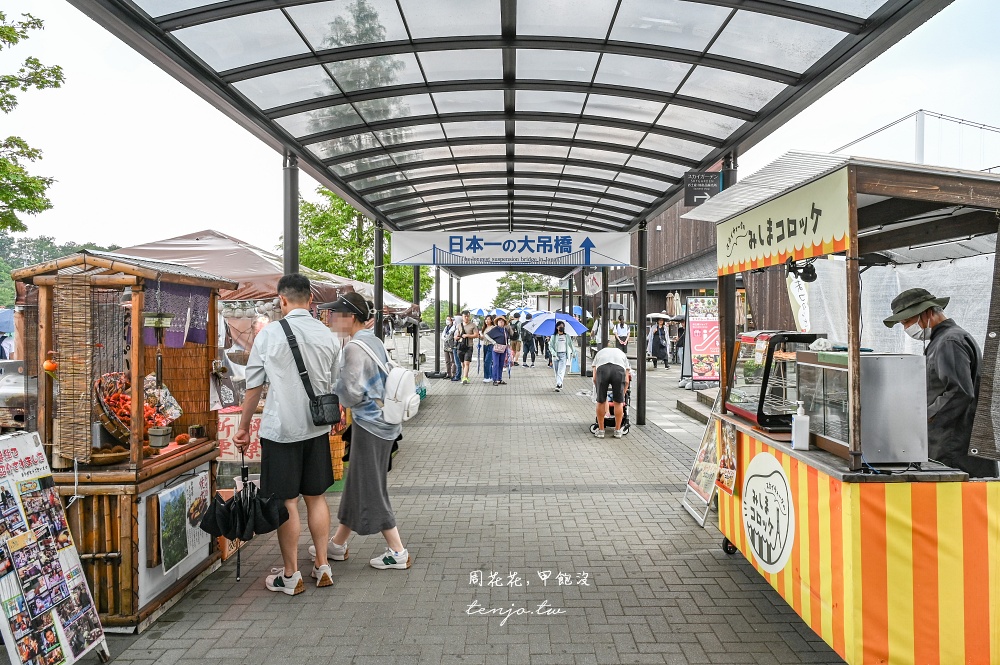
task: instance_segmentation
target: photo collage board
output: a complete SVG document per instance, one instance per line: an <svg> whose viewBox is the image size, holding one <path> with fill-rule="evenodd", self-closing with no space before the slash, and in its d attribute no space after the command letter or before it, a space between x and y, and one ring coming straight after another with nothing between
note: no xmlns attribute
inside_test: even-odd
<svg viewBox="0 0 1000 665"><path fill-rule="evenodd" d="M99 645L106 652L105 638L97 610L84 575L79 555L71 536L65 512L43 449L37 434L21 433L0 438L0 605L4 613L0 627L11 663L26 665L56 665L74 663Z"/></svg>

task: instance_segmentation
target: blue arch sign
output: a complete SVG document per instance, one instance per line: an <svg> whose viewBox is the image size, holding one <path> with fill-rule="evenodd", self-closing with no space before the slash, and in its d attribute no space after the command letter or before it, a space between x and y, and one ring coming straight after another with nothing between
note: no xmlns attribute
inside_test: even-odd
<svg viewBox="0 0 1000 665"><path fill-rule="evenodd" d="M427 265L450 266L479 265L512 266L629 266L631 250L630 233L483 232L477 231L455 232L412 232L398 231L392 233L391 262L396 265Z"/></svg>

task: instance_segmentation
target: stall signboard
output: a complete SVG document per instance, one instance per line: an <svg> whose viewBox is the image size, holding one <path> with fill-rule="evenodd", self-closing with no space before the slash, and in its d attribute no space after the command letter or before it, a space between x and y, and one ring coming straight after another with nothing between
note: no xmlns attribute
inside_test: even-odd
<svg viewBox="0 0 1000 665"><path fill-rule="evenodd" d="M718 439L718 471L715 483L717 487L728 494L733 496L737 477L738 459L737 435L735 426L732 422L722 421L720 435Z"/></svg>
<svg viewBox="0 0 1000 665"><path fill-rule="evenodd" d="M65 513L43 448L37 433L21 433L0 438L0 603L3 613L0 629L11 663L24 665L75 663L97 647L107 654L107 647L98 612L87 584L79 555L72 538Z"/></svg>
<svg viewBox="0 0 1000 665"><path fill-rule="evenodd" d="M690 377L695 381L719 381L721 374L721 350L718 303L718 297L688 297L686 307L687 324L686 329L686 349L682 371L682 377Z"/></svg>
<svg viewBox="0 0 1000 665"><path fill-rule="evenodd" d="M234 441L241 417L241 412L233 413L218 413L218 419L217 436L220 456L217 461L224 462L241 462L241 455ZM261 462L260 430L261 424L261 414L254 414L251 419L250 430L250 443L245 452L244 456L246 463Z"/></svg>
<svg viewBox="0 0 1000 665"><path fill-rule="evenodd" d="M208 509L210 498L209 493L210 487L209 474L205 472L189 478L182 483L159 492L158 496L159 508L159 534L164 574L168 573L190 555L198 552L210 543L211 536L200 528L201 521Z"/></svg>
<svg viewBox="0 0 1000 665"><path fill-rule="evenodd" d="M719 471L719 443L721 419L717 416L721 403L717 397L713 409L713 413L706 426L701 443L695 457L686 485L681 505L698 521L699 525L704 526L716 487L716 481Z"/></svg>
<svg viewBox="0 0 1000 665"><path fill-rule="evenodd" d="M749 548L755 561L762 570L772 574L780 572L784 569L792 552L795 536L795 516L790 482L781 463L770 452L759 452L750 462L746 470L741 494L743 526Z"/></svg>
<svg viewBox="0 0 1000 665"><path fill-rule="evenodd" d="M629 233L602 232L586 233L520 232L515 233L471 231L465 232L410 232L398 231L391 234L391 263L395 265L428 265L451 266L471 265L520 266L629 266L631 257L631 239Z"/></svg>
<svg viewBox="0 0 1000 665"><path fill-rule="evenodd" d="M685 206L690 207L701 205L721 191L721 173L717 172L684 173Z"/></svg>
<svg viewBox="0 0 1000 665"><path fill-rule="evenodd" d="M845 251L849 245L848 175L846 167L720 223L717 227L717 265L719 276L781 264L790 258L798 260Z"/></svg>

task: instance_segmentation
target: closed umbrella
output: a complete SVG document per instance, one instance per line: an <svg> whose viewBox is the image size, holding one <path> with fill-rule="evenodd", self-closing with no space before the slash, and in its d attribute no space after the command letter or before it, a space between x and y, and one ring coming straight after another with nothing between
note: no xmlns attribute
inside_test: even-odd
<svg viewBox="0 0 1000 665"><path fill-rule="evenodd" d="M223 536L230 540L240 540L244 542L251 540L254 536L274 531L290 517L282 501L273 496L265 498L260 494L258 486L249 479L249 470L241 449L241 487L230 499L225 500L217 493L199 526L202 530L216 537ZM238 582L241 577L241 547L237 552L236 576Z"/></svg>

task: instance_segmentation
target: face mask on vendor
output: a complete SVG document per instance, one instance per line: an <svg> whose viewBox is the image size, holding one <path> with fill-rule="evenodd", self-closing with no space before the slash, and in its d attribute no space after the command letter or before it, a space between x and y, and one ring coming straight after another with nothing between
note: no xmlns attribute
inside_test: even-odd
<svg viewBox="0 0 1000 665"><path fill-rule="evenodd" d="M914 322L903 329L907 335L916 340L922 342L928 340L930 336L930 329L925 328L920 325L921 318L924 316L921 313Z"/></svg>

